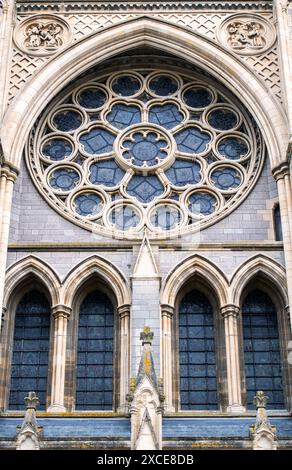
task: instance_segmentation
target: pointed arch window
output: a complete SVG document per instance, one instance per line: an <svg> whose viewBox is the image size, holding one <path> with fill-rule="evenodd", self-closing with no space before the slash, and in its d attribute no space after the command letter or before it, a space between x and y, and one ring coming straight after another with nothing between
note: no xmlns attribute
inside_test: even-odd
<svg viewBox="0 0 292 470"><path fill-rule="evenodd" d="M257 390L263 390L269 398L269 409L284 409L284 399L282 377L282 371L277 314L275 307L269 296L260 290L254 290L247 295L242 307L245 371L247 395L247 404L248 408L254 408L253 403L253 399Z"/></svg>
<svg viewBox="0 0 292 470"><path fill-rule="evenodd" d="M207 410L218 409L216 366L214 320L213 309L209 301L205 295L197 290L193 290L184 296L179 307L179 347L180 369L180 401L182 410Z"/></svg>
<svg viewBox="0 0 292 470"><path fill-rule="evenodd" d="M76 410L111 410L113 407L113 359L114 337L114 309L110 300L107 295L99 291L94 291L86 296L80 306L78 336L76 379Z"/></svg>
<svg viewBox="0 0 292 470"><path fill-rule="evenodd" d="M47 383L50 339L50 306L44 294L38 291L33 290L23 296L16 309L13 346L9 403L9 408L13 410L24 409L24 399L27 395L29 391L35 391L39 399L40 404L38 408L42 410L46 408Z"/></svg>
<svg viewBox="0 0 292 470"><path fill-rule="evenodd" d="M283 241L282 225L280 209L280 205L278 204L277 204L274 209L273 214L274 222L275 240L278 241Z"/></svg>

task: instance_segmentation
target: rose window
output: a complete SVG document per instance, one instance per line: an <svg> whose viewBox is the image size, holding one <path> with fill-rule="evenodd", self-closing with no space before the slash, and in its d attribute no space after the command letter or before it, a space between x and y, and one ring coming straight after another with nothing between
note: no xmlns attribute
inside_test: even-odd
<svg viewBox="0 0 292 470"><path fill-rule="evenodd" d="M93 74L61 94L43 114L31 133L30 144L27 148L27 162L35 183L51 205L66 217L85 228L110 234L114 231L130 237L140 237L146 227L157 238L167 233L185 233L208 226L234 209L249 192L257 178L263 162L263 146L260 133L253 120L236 99L220 86L220 91L213 80L190 74L143 68L135 70L101 75Z"/></svg>

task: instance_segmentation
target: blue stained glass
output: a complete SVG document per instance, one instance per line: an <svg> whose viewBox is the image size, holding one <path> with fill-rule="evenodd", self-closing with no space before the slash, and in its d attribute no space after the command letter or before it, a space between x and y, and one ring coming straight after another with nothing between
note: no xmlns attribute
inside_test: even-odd
<svg viewBox="0 0 292 470"><path fill-rule="evenodd" d="M159 196L164 193L164 186L160 181L157 176L152 175L150 176L143 176L137 175L132 177L132 178L128 184L127 189L127 193L131 196L137 198L139 202L146 203L151 202L154 198Z"/></svg>
<svg viewBox="0 0 292 470"><path fill-rule="evenodd" d="M211 126L216 129L224 131L229 130L233 128L237 125L238 121L237 115L232 111L228 109L216 109L210 113L208 117L208 121Z"/></svg>
<svg viewBox="0 0 292 470"><path fill-rule="evenodd" d="M139 225L140 221L140 217L136 209L132 206L127 204L123 204L113 209L110 215L110 221L117 229L122 230L129 230L130 228L134 228Z"/></svg>
<svg viewBox="0 0 292 470"><path fill-rule="evenodd" d="M244 345L244 352L247 394L247 403L249 408L254 408L253 399L257 390L263 390L269 398L267 406L271 409L284 409L284 402L282 378L282 371L277 315L276 310L270 298L263 292L259 290L253 290L246 298L242 307L242 314Z"/></svg>
<svg viewBox="0 0 292 470"><path fill-rule="evenodd" d="M43 155L52 160L55 161L63 160L64 158L68 157L72 154L73 150L73 146L72 145L68 140L60 138L50 138L52 139L46 141L43 145L42 147L42 151Z"/></svg>
<svg viewBox="0 0 292 470"><path fill-rule="evenodd" d="M196 290L194 290L185 295L179 307L179 344L180 366L180 398L182 410L207 410L218 409L216 370L215 339L213 312L212 307L206 296Z"/></svg>
<svg viewBox="0 0 292 470"><path fill-rule="evenodd" d="M222 139L219 144L218 146L218 150L221 155L232 160L237 160L244 157L248 154L249 148L247 144L244 140L239 137L227 137L223 139Z"/></svg>
<svg viewBox="0 0 292 470"><path fill-rule="evenodd" d="M85 216L91 216L98 215L101 211L103 207L103 202L101 197L97 194L93 192L84 192L74 198L74 202L75 210L78 214Z"/></svg>
<svg viewBox="0 0 292 470"><path fill-rule="evenodd" d="M77 363L76 372L76 409L81 410L111 410L113 405L112 401L113 379L113 334L114 313L112 303L104 293L95 291L86 296L80 307L78 337Z"/></svg>
<svg viewBox="0 0 292 470"><path fill-rule="evenodd" d="M165 159L167 156L167 151L163 149L167 146L166 140L160 136L158 137L154 132L150 132L146 135L140 132L135 132L132 136L132 140L124 140L123 145L124 149L123 156L126 160L130 160L132 164L139 166L153 166L157 164L161 160Z"/></svg>
<svg viewBox="0 0 292 470"><path fill-rule="evenodd" d="M106 93L102 90L98 88L93 87L89 87L85 89L84 89L79 93L78 97L78 101L81 106L87 109L97 109L102 107L105 103L107 99L107 97Z"/></svg>
<svg viewBox="0 0 292 470"><path fill-rule="evenodd" d="M222 190L227 190L231 189L236 188L240 186L242 178L238 170L230 167L220 167L212 172L211 176L211 180L217 188L221 189Z"/></svg>
<svg viewBox="0 0 292 470"><path fill-rule="evenodd" d="M173 94L177 91L178 87L178 85L177 81L173 78L166 75L161 75L156 77L151 80L149 86L152 92L159 96L168 96Z"/></svg>
<svg viewBox="0 0 292 470"><path fill-rule="evenodd" d="M213 99L212 93L207 89L205 88L199 88L193 87L195 88L190 88L184 92L183 96L183 100L184 100L186 104L192 108L202 108L206 107L212 103Z"/></svg>
<svg viewBox="0 0 292 470"><path fill-rule="evenodd" d="M165 173L170 182L176 186L184 186L188 184L198 184L201 180L201 175L200 173L201 167L199 163L183 160L178 158L174 163L169 169L165 171Z"/></svg>
<svg viewBox="0 0 292 470"><path fill-rule="evenodd" d="M80 180L80 176L78 172L76 170L68 168L59 168L51 173L49 179L49 183L52 188L63 191L67 191L72 189L77 186Z"/></svg>
<svg viewBox="0 0 292 470"><path fill-rule="evenodd" d="M121 169L119 167L114 160L104 160L95 163L90 166L90 176L89 178L91 183L98 185L99 184L107 186L114 186L118 184L124 176L125 172Z"/></svg>
<svg viewBox="0 0 292 470"><path fill-rule="evenodd" d="M139 91L141 86L139 80L136 78L132 76L125 75L123 76L117 77L114 81L112 85L112 90L117 94L121 96L131 96L135 94Z"/></svg>
<svg viewBox="0 0 292 470"><path fill-rule="evenodd" d="M44 295L37 291L31 291L25 295L17 306L15 320L13 349L12 364L12 371L9 404L9 408L13 410L24 409L24 399L28 394L29 391L35 391L39 398L40 404L39 408L43 411L46 407L46 402L47 382L49 351L50 325L50 307Z"/></svg>
<svg viewBox="0 0 292 470"><path fill-rule="evenodd" d="M94 127L88 132L81 135L79 139L81 144L83 145L86 152L90 154L101 154L111 152L113 149L113 145L115 137L112 133L100 127Z"/></svg>
<svg viewBox="0 0 292 470"><path fill-rule="evenodd" d="M215 197L209 193L201 191L197 191L189 196L187 205L190 212L196 215L201 215L206 216L212 214L216 210L217 202Z"/></svg>
<svg viewBox="0 0 292 470"><path fill-rule="evenodd" d="M167 204L162 204L153 210L151 214L150 220L153 226L165 230L171 230L175 228L180 224L182 217L181 213L177 207Z"/></svg>
<svg viewBox="0 0 292 470"><path fill-rule="evenodd" d="M73 131L80 127L82 123L82 116L79 112L72 110L62 110L54 115L53 119L53 123L55 127L59 130L63 132L68 132Z"/></svg>
<svg viewBox="0 0 292 470"><path fill-rule="evenodd" d="M171 129L179 124L183 121L184 117L183 113L180 111L178 106L172 103L167 103L169 104L164 104L152 106L149 113L149 120L150 122L161 126L167 129Z"/></svg>
<svg viewBox="0 0 292 470"><path fill-rule="evenodd" d="M106 117L107 121L114 126L119 129L123 129L131 125L136 124L141 122L141 112L138 106L131 105L127 105L119 103L113 106L110 113Z"/></svg>
<svg viewBox="0 0 292 470"><path fill-rule="evenodd" d="M147 93L145 91L143 94L136 98L138 99L144 103L148 102L148 101L153 98Z"/></svg>
<svg viewBox="0 0 292 470"><path fill-rule="evenodd" d="M283 236L282 227L281 216L280 207L278 203L274 209L274 219L275 237L276 241L283 241Z"/></svg>
<svg viewBox="0 0 292 470"><path fill-rule="evenodd" d="M177 145L179 151L190 154L197 153L201 153L206 150L207 146L211 139L210 135L202 131L198 128L194 127L189 127L175 134L175 138Z"/></svg>

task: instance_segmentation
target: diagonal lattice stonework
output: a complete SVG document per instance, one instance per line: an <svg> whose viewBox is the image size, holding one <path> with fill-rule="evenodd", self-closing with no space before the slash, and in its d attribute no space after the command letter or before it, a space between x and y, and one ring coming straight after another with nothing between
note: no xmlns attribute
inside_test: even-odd
<svg viewBox="0 0 292 470"><path fill-rule="evenodd" d="M161 19L169 22L197 32L213 40L216 40L216 30L222 21L233 13L227 11L217 12L168 12L151 12L152 17ZM131 11L123 13L117 12L89 13L77 13L65 15L73 30L75 42L103 28L131 19L141 16L141 12ZM258 56L241 56L242 60L252 67L280 102L281 100L281 91L277 50L276 45L274 48ZM12 59L12 65L9 88L9 103L22 86L48 58L30 57L16 49L14 49ZM271 12L262 12L266 19L271 20L273 19ZM18 22L23 19L22 15L19 15Z"/></svg>
<svg viewBox="0 0 292 470"><path fill-rule="evenodd" d="M252 67L262 79L266 83L267 87L271 89L272 93L281 101L281 85L280 80L278 58L277 47L274 48L260 56L246 56L241 58Z"/></svg>
<svg viewBox="0 0 292 470"><path fill-rule="evenodd" d="M19 90L27 81L33 74L46 60L45 58L37 57L30 57L18 50L14 49L12 59L12 67L10 79L9 96L9 100L10 102Z"/></svg>

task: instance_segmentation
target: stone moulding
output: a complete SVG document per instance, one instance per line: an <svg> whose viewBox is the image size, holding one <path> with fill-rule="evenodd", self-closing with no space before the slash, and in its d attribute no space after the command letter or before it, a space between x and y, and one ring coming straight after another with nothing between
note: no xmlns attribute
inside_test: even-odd
<svg viewBox="0 0 292 470"><path fill-rule="evenodd" d="M70 44L73 38L73 34L70 26L66 20L58 15L44 14L40 15L36 15L25 19L18 24L14 32L14 41L18 49L30 56L34 56L43 57L52 55L61 48Z"/></svg>
<svg viewBox="0 0 292 470"><path fill-rule="evenodd" d="M90 11L129 11L136 10L140 11L175 10L189 10L193 11L198 10L209 10L213 11L224 10L249 10L266 11L272 10L273 1L235 1L231 2L225 1L218 2L212 1L200 1L196 2L168 0L167 2L139 1L129 2L117 2L103 1L97 2L83 1L59 2L58 0L44 1L33 1L31 2L21 0L17 2L17 13L27 13L33 11L53 11L60 12L83 11L85 12Z"/></svg>
<svg viewBox="0 0 292 470"><path fill-rule="evenodd" d="M248 56L261 54L269 49L274 45L276 38L276 32L273 24L262 15L250 14L243 14L239 13L227 17L216 29L216 37L217 41L235 53Z"/></svg>

